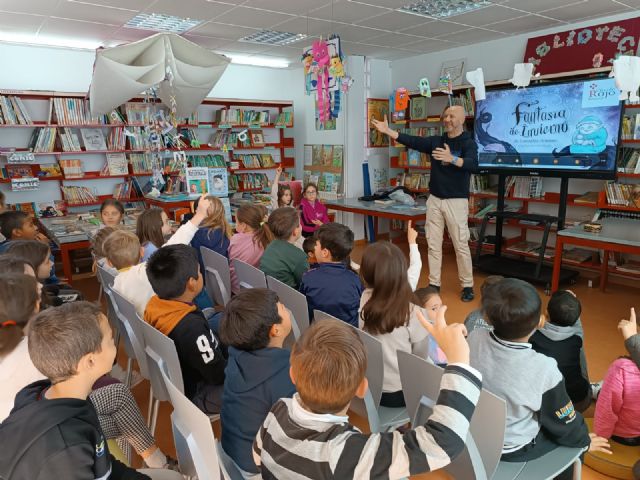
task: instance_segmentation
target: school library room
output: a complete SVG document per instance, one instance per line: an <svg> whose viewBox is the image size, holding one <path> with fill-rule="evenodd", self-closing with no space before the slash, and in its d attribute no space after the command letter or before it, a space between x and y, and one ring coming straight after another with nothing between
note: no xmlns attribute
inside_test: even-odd
<svg viewBox="0 0 640 480"><path fill-rule="evenodd" d="M0 480L168 479L417 479L446 480L640 479L640 339L635 308L640 304L640 0L0 0Z"/></svg>

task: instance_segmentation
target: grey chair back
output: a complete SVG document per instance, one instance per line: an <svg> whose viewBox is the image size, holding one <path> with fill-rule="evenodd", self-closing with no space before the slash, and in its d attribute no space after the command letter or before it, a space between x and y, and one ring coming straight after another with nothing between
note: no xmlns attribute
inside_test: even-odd
<svg viewBox="0 0 640 480"><path fill-rule="evenodd" d="M161 401L169 401L169 396L161 372L164 368L173 384L183 393L184 387L181 369L175 345L172 340L154 327L146 322L142 324L145 341L145 350L147 354L150 377L155 397Z"/></svg>
<svg viewBox="0 0 640 480"><path fill-rule="evenodd" d="M182 474L191 477L197 476L198 480L220 480L220 465L217 454L216 442L210 421L206 414L199 410L184 394L181 388L174 384L173 380L163 367L160 372L174 410L171 416L177 456Z"/></svg>
<svg viewBox="0 0 640 480"><path fill-rule="evenodd" d="M200 247L200 251L203 261L205 269L202 273L205 279L206 290L210 298L218 305L226 306L231 297L231 285L229 263L227 258L220 254L212 250L205 247Z"/></svg>
<svg viewBox="0 0 640 480"><path fill-rule="evenodd" d="M129 340L133 349L134 354L139 367L140 373L145 379L149 379L150 377L146 351L145 350L145 343L144 334L141 323L143 322L138 315L134 305L112 288L111 293L118 309L119 318L124 325L128 333Z"/></svg>
<svg viewBox="0 0 640 480"><path fill-rule="evenodd" d="M269 289L273 291L278 295L279 299L290 311L292 315L292 331L296 341L309 326L309 314L306 296L298 291L271 276L267 276L267 285Z"/></svg>
<svg viewBox="0 0 640 480"><path fill-rule="evenodd" d="M267 288L267 283L265 273L253 266L238 259L233 259L231 263L233 267L241 289L260 288Z"/></svg>

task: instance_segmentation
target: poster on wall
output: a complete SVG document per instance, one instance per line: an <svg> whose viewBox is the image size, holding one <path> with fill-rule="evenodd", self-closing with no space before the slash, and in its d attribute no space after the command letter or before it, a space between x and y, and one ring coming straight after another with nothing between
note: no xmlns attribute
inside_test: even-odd
<svg viewBox="0 0 640 480"><path fill-rule="evenodd" d="M373 127L371 123L371 119L383 120L385 116L389 117L389 99L379 99L371 98L367 100L367 115L369 132L368 139L368 147L378 148L379 147L389 147L389 138L387 135L383 134Z"/></svg>
<svg viewBox="0 0 640 480"><path fill-rule="evenodd" d="M524 62L534 64L534 73L549 74L604 67L611 67L616 56L620 54L637 55L640 51L640 17L595 25L542 36L533 37L528 40L524 56Z"/></svg>

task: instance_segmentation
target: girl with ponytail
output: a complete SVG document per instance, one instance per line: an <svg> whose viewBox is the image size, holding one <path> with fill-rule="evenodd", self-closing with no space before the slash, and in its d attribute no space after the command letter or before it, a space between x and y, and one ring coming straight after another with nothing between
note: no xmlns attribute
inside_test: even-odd
<svg viewBox="0 0 640 480"><path fill-rule="evenodd" d="M262 256L267 246L273 240L273 236L264 217L264 210L259 206L247 203L242 205L236 212L236 229L237 233L231 238L228 252L230 261L235 258L258 268ZM238 280L232 265L230 268L232 287L232 293L238 293L240 289Z"/></svg>

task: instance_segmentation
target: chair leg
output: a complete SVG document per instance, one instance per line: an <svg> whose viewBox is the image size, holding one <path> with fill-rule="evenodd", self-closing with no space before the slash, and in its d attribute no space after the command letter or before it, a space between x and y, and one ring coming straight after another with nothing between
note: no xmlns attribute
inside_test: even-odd
<svg viewBox="0 0 640 480"><path fill-rule="evenodd" d="M581 480L582 467L582 463L581 458L577 458L573 465L573 480Z"/></svg>
<svg viewBox="0 0 640 480"><path fill-rule="evenodd" d="M155 432L157 424L157 420L159 409L159 401L157 398L154 402L154 408L150 427L150 431L152 435L155 435Z"/></svg>
<svg viewBox="0 0 640 480"><path fill-rule="evenodd" d="M147 423L146 421L147 426L150 426L151 422L152 412L154 403L153 390L151 383L150 382L149 401L147 417Z"/></svg>
<svg viewBox="0 0 640 480"><path fill-rule="evenodd" d="M103 292L103 288L101 284L99 287L99 292L97 302L99 304L101 304Z"/></svg>
<svg viewBox="0 0 640 480"><path fill-rule="evenodd" d="M129 387L131 387L133 368L133 359L128 357L127 362L127 368L125 380L125 384Z"/></svg>

